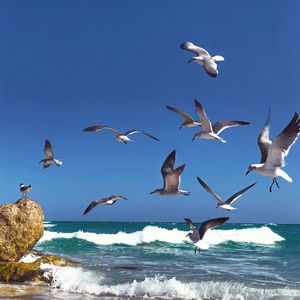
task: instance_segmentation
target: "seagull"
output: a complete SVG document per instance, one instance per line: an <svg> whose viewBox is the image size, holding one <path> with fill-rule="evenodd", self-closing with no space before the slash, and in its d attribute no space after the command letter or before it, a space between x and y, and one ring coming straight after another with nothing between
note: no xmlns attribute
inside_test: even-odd
<svg viewBox="0 0 300 300"><path fill-rule="evenodd" d="M191 220L187 218L184 219L189 226L192 231L185 236L190 238L189 239L195 244L202 240L204 236L207 231L208 230L219 226L226 222L228 219L229 221L229 217L221 217L219 218L211 219L204 222L203 222L198 230ZM195 254L197 250L197 245L195 248ZM200 253L200 248L199 251Z"/></svg>
<svg viewBox="0 0 300 300"><path fill-rule="evenodd" d="M224 61L224 57L219 55L213 56L213 57L204 49L198 46L197 46L190 42L185 42L180 45L182 49L190 51L196 54L197 55L193 57L187 62L189 63L193 61L199 64L203 65L204 68L208 75L214 78L216 78L218 74L217 65L218 64L215 62Z"/></svg>
<svg viewBox="0 0 300 300"><path fill-rule="evenodd" d="M32 187L32 185L30 184L27 186L25 186L22 182L20 185L20 192L22 192L22 198L27 198L27 195L30 191Z"/></svg>
<svg viewBox="0 0 300 300"><path fill-rule="evenodd" d="M247 125L251 124L249 122L241 121L220 121L216 123L212 126L210 121L207 116L204 109L200 103L196 100L195 101L196 110L200 118L202 125L202 129L199 133L195 134L192 140L195 140L196 138L209 139L215 139L225 143L226 141L218 135L222 132L222 131L228 128L238 126Z"/></svg>
<svg viewBox="0 0 300 300"><path fill-rule="evenodd" d="M246 175L252 171L253 171L263 176L268 176L272 177L272 183L269 188L269 191L272 192L272 187L275 182L279 189L279 185L276 177L280 176L289 182L292 182L292 178L284 171L281 168L285 166L285 158L288 154L291 147L297 139L300 131L300 120L297 113L295 113L291 121L272 142L269 138L270 126L270 108L269 110L268 117L262 131L258 137L258 143L261 153L261 159L259 164L251 164L248 168Z"/></svg>
<svg viewBox="0 0 300 300"><path fill-rule="evenodd" d="M220 207L229 211L237 209L233 207L232 208L231 203L232 203L238 199L240 197L249 189L255 185L257 183L254 183L247 187L239 191L233 195L225 201L222 201L222 200L218 195L214 193L208 185L202 180L198 177L197 178L197 179L200 184L200 185L216 199L218 203L216 208Z"/></svg>
<svg viewBox="0 0 300 300"><path fill-rule="evenodd" d="M133 141L127 136L134 134L135 133L139 133L149 137L157 141L160 141L157 138L147 133L137 130L131 130L125 133L121 133L115 129L111 127L107 126L103 126L99 125L101 126L93 126L85 128L83 131L89 132L94 131L100 131L103 129L107 129L112 131L116 136L118 142L124 142L126 145L129 141Z"/></svg>
<svg viewBox="0 0 300 300"><path fill-rule="evenodd" d="M177 109L170 106L166 106L168 109L172 111L181 115L185 120L181 125L179 128L180 130L183 127L190 127L201 126L201 122L198 120L194 120L190 115L183 112Z"/></svg>
<svg viewBox="0 0 300 300"><path fill-rule="evenodd" d="M85 215L86 214L90 211L96 206L100 204L105 205L112 205L116 203L118 199L128 200L128 199L118 194L114 194L109 197L105 198L104 198L100 200L95 200L91 202L85 210L83 214Z"/></svg>
<svg viewBox="0 0 300 300"><path fill-rule="evenodd" d="M44 169L49 167L50 166L54 163L58 166L61 166L62 164L62 162L57 159L54 158L54 154L52 148L52 146L49 140L47 138L45 141L44 151L46 158L41 160L39 163L43 163L43 167Z"/></svg>
<svg viewBox="0 0 300 300"><path fill-rule="evenodd" d="M153 191L149 194L157 193L163 196L171 196L182 195L189 196L190 192L182 190L179 189L180 183L180 176L183 172L185 167L185 164L182 165L178 167L174 170L174 166L176 153L176 150L173 150L168 156L165 160L161 168L161 172L164 182L164 187Z"/></svg>

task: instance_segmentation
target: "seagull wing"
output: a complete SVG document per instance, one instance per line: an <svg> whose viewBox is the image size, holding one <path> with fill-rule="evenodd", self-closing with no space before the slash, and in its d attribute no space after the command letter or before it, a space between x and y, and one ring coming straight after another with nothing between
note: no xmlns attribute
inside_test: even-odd
<svg viewBox="0 0 300 300"><path fill-rule="evenodd" d="M213 132L218 135L219 134L224 130L228 128L233 127L247 125L251 124L249 122L241 121L222 121L215 123L213 126Z"/></svg>
<svg viewBox="0 0 300 300"><path fill-rule="evenodd" d="M270 127L270 122L271 112L269 108L268 116L265 124L262 130L262 131L258 137L258 143L261 153L261 159L260 163L265 163L268 155L268 151L270 146L272 143L273 142L269 139Z"/></svg>
<svg viewBox="0 0 300 300"><path fill-rule="evenodd" d="M196 100L195 99L195 103L197 114L198 114L202 124L202 127L203 131L212 131L212 126L210 121L206 115L205 111L201 104Z"/></svg>
<svg viewBox="0 0 300 300"><path fill-rule="evenodd" d="M113 131L117 136L121 135L121 133L115 129L111 127L107 126L98 125L94 126L91 126L84 129L83 131L90 132L97 131L95 132L100 131L103 129L107 129Z"/></svg>
<svg viewBox="0 0 300 300"><path fill-rule="evenodd" d="M164 178L168 173L174 172L173 171L173 170L175 162L176 154L176 150L173 150L168 156L165 160L161 168L161 173Z"/></svg>
<svg viewBox="0 0 300 300"><path fill-rule="evenodd" d="M47 139L46 139L44 148L44 152L47 159L52 159L54 158L54 154L52 148L52 146L49 140Z"/></svg>
<svg viewBox="0 0 300 300"><path fill-rule="evenodd" d="M96 206L100 204L104 204L111 199L107 198L104 198L100 200L95 200L91 202L85 210L84 213L84 215L88 213L90 211Z"/></svg>
<svg viewBox="0 0 300 300"><path fill-rule="evenodd" d="M191 230L196 230L196 227L193 223L189 218L184 218L184 219L189 226Z"/></svg>
<svg viewBox="0 0 300 300"><path fill-rule="evenodd" d="M125 197L118 194L114 194L112 195L106 199L110 200L119 199L127 200L129 199Z"/></svg>
<svg viewBox="0 0 300 300"><path fill-rule="evenodd" d="M209 58L203 60L203 66L208 75L210 75L210 76L215 78L216 76L217 78L218 72L217 65L215 61L213 59Z"/></svg>
<svg viewBox="0 0 300 300"><path fill-rule="evenodd" d="M200 240L203 238L207 230L214 228L221 225L222 224L226 222L229 218L230 217L220 217L222 218L217 218L208 220L202 223L201 226L199 230Z"/></svg>
<svg viewBox="0 0 300 300"><path fill-rule="evenodd" d="M168 106L166 106L168 109L174 112L179 114L187 121L192 121L190 122L194 121L192 117L189 115L175 108Z"/></svg>
<svg viewBox="0 0 300 300"><path fill-rule="evenodd" d="M276 138L270 146L268 152L266 163L268 164L268 163L278 167L282 167L286 165L284 160L286 156L287 156L292 145L294 144L298 137L300 130L300 120L297 113L295 113L291 121Z"/></svg>
<svg viewBox="0 0 300 300"><path fill-rule="evenodd" d="M149 137L150 138L154 139L154 140L158 141L160 140L155 137L147 133L137 130L131 130L125 133L126 136L136 133L139 133Z"/></svg>
<svg viewBox="0 0 300 300"><path fill-rule="evenodd" d="M206 57L204 56L209 56L210 58L210 55L205 49L198 46L190 42L185 42L181 44L180 47L185 50L190 51L194 53L199 56Z"/></svg>
<svg viewBox="0 0 300 300"><path fill-rule="evenodd" d="M223 203L222 199L215 193L214 193L211 189L203 180L198 177L197 178L197 179L201 186L215 198L220 205L224 204Z"/></svg>
<svg viewBox="0 0 300 300"><path fill-rule="evenodd" d="M165 175L164 180L164 189L168 191L171 191L178 190L180 185L181 179L180 181L180 176L184 170L185 166L185 164L177 168L173 171Z"/></svg>
<svg viewBox="0 0 300 300"><path fill-rule="evenodd" d="M233 195L227 200L226 199L225 204L230 204L234 202L240 197L249 189L253 187L256 183L254 183L249 186L239 191Z"/></svg>

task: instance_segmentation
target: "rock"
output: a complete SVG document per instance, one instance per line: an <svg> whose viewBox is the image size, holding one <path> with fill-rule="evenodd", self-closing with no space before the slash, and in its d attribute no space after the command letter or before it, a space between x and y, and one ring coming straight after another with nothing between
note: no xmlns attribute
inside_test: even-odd
<svg viewBox="0 0 300 300"><path fill-rule="evenodd" d="M35 261L30 263L21 262L3 263L0 264L0 282L10 283L17 282L45 282L50 283L52 279L49 276L45 275L45 271L40 268L41 264L49 264L57 266L78 266L78 263L69 259L63 258L57 256L51 255L46 255L39 258Z"/></svg>
<svg viewBox="0 0 300 300"><path fill-rule="evenodd" d="M0 262L15 262L30 251L42 236L44 231L43 221L44 217L43 211L40 205L34 201L26 198L22 198L13 204L0 205ZM6 268L10 268L8 264Z"/></svg>

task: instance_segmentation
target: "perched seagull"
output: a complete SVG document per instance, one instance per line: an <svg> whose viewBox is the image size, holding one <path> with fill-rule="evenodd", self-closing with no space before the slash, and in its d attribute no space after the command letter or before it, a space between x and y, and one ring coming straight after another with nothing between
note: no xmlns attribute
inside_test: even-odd
<svg viewBox="0 0 300 300"><path fill-rule="evenodd" d="M192 231L185 236L188 237L189 237L191 241L195 244L202 240L207 230L214 228L221 225L226 222L229 218L230 217L221 217L219 218L211 219L204 222L203 222L198 230L191 220L187 218L184 219L189 226ZM197 245L195 248L195 254L197 250ZM200 253L200 248L199 251Z"/></svg>
<svg viewBox="0 0 300 300"><path fill-rule="evenodd" d="M199 64L203 65L204 68L208 75L215 78L218 74L217 66L216 62L223 61L224 61L224 57L219 55L214 56L212 57L206 50L202 48L197 46L190 42L185 42L180 45L182 49L190 51L196 54L197 55L193 57L187 62L189 63L193 61Z"/></svg>
<svg viewBox="0 0 300 300"><path fill-rule="evenodd" d="M190 115L183 112L177 109L170 106L166 106L168 109L172 111L181 115L185 120L181 125L179 128L180 130L183 127L190 127L201 126L201 122L198 120L194 120Z"/></svg>
<svg viewBox="0 0 300 300"><path fill-rule="evenodd" d="M41 160L39 163L43 163L43 167L44 169L49 167L50 166L54 163L58 166L61 166L62 164L62 162L57 159L54 158L54 154L52 148L52 146L49 140L47 139L46 138L44 149L44 151L46 158Z"/></svg>
<svg viewBox="0 0 300 300"><path fill-rule="evenodd" d="M83 131L89 132L94 131L100 131L103 129L108 129L112 131L116 136L118 142L124 142L126 145L129 141L133 141L127 136L134 134L135 133L139 133L149 137L157 141L160 141L157 138L147 133L137 130L131 130L125 133L121 133L115 129L111 127L107 126L92 126L84 129Z"/></svg>
<svg viewBox="0 0 300 300"><path fill-rule="evenodd" d="M222 131L228 128L238 126L247 125L251 124L249 122L241 121L220 121L216 123L212 126L212 125L206 114L204 109L200 103L196 100L195 101L196 110L200 118L202 125L202 129L199 133L195 134L192 140L195 140L196 138L209 139L215 139L225 143L226 141L218 135L222 132Z"/></svg>
<svg viewBox="0 0 300 300"><path fill-rule="evenodd" d="M22 198L27 198L27 195L30 191L32 187L32 185L30 184L27 186L25 186L22 182L20 185L20 192L22 192Z"/></svg>
<svg viewBox="0 0 300 300"><path fill-rule="evenodd" d="M285 158L288 154L291 147L297 139L300 131L300 120L296 112L290 122L275 139L273 142L269 139L270 125L270 109L269 111L267 120L258 138L258 143L261 153L261 159L259 164L251 164L248 168L246 175L252 171L253 171L263 176L268 176L272 177L272 183L269 188L269 191L272 192L272 187L275 181L277 187L279 187L276 177L280 176L289 182L292 182L292 178L285 172L281 168L285 166Z"/></svg>
<svg viewBox="0 0 300 300"><path fill-rule="evenodd" d="M84 215L88 213L90 211L96 206L100 204L105 205L112 205L116 203L118 199L128 200L128 199L118 194L114 194L109 197L105 198L104 198L100 200L96 200L91 202L85 210L84 213Z"/></svg>
<svg viewBox="0 0 300 300"><path fill-rule="evenodd" d="M169 196L184 195L189 196L190 192L182 190L179 189L180 183L180 176L183 172L185 167L185 164L182 165L174 169L174 167L176 152L174 149L168 156L165 160L161 168L161 172L164 182L164 187L153 191L149 194L157 193L163 196Z"/></svg>
<svg viewBox="0 0 300 300"><path fill-rule="evenodd" d="M208 185L202 180L198 177L197 178L197 179L201 186L208 192L217 200L218 204L217 203L217 208L220 207L229 211L237 209L233 207L232 208L231 203L232 203L238 199L240 197L249 189L255 185L257 183L254 183L251 185L239 191L233 195L225 201L222 201L222 200L218 195L214 193Z"/></svg>

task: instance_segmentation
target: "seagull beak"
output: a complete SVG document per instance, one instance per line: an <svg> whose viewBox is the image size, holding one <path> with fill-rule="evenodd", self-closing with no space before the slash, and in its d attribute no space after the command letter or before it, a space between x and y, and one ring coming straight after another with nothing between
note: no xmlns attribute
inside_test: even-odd
<svg viewBox="0 0 300 300"><path fill-rule="evenodd" d="M191 59L186 62L189 63L190 63L194 60L192 59Z"/></svg>
<svg viewBox="0 0 300 300"><path fill-rule="evenodd" d="M245 175L247 176L252 170L250 168L246 173Z"/></svg>

